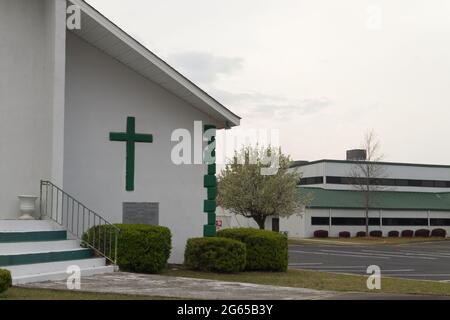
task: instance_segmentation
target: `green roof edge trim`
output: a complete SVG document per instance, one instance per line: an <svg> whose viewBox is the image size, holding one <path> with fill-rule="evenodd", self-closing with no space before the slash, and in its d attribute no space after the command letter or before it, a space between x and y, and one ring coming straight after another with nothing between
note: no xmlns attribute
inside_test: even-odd
<svg viewBox="0 0 450 320"><path fill-rule="evenodd" d="M327 163L353 164L364 163L368 161L361 161L343 160L321 159L322 160L317 160L309 162L303 161L293 161L291 167L292 168L305 166L315 164L329 162ZM411 166L416 167L437 168L443 168L450 169L450 165L427 164L408 163L394 162L378 162L372 161L374 162L370 162L371 164L399 166Z"/></svg>
<svg viewBox="0 0 450 320"><path fill-rule="evenodd" d="M372 193L374 199L370 207L371 210L416 211L450 211L450 193L403 192L395 191L376 191ZM319 208L334 209L364 209L363 198L363 192L354 190L337 190L308 187L298 187L299 197L308 194L312 195L312 201L305 207L311 209Z"/></svg>

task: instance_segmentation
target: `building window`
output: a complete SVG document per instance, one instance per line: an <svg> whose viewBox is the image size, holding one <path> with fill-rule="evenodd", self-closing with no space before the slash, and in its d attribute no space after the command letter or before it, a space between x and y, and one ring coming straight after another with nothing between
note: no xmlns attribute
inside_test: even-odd
<svg viewBox="0 0 450 320"><path fill-rule="evenodd" d="M337 177L327 176L326 179L326 183L329 184L342 184L341 179L341 177Z"/></svg>
<svg viewBox="0 0 450 320"><path fill-rule="evenodd" d="M400 179L395 179L396 185L397 186L408 186L408 180Z"/></svg>
<svg viewBox="0 0 450 320"><path fill-rule="evenodd" d="M435 181L435 187L440 188L445 188L450 186L450 184L448 185L449 184L445 181Z"/></svg>
<svg viewBox="0 0 450 320"><path fill-rule="evenodd" d="M332 225L339 226L362 226L366 225L366 218L344 217L333 217L332 220ZM380 225L380 219L378 218L369 218L369 225L377 226Z"/></svg>
<svg viewBox="0 0 450 320"><path fill-rule="evenodd" d="M400 179L378 178L372 178L369 182L370 185L390 186L409 187L415 187L438 188L450 188L450 181L421 180L413 179ZM353 185L358 184L358 185L366 183L365 178L339 177L337 176L326 176L326 183L330 184L334 184Z"/></svg>
<svg viewBox="0 0 450 320"><path fill-rule="evenodd" d="M281 231L280 230L280 219L278 218L272 218L272 231L277 232Z"/></svg>
<svg viewBox="0 0 450 320"><path fill-rule="evenodd" d="M424 218L382 218L383 226L427 226L428 224L428 219Z"/></svg>
<svg viewBox="0 0 450 320"><path fill-rule="evenodd" d="M430 225L433 226L450 226L450 219L442 218L433 218L431 219L430 220Z"/></svg>
<svg viewBox="0 0 450 320"><path fill-rule="evenodd" d="M423 183L422 182L424 181L420 180L408 180L408 186L415 187L421 187Z"/></svg>
<svg viewBox="0 0 450 320"><path fill-rule="evenodd" d="M329 225L329 217L311 217L311 225L320 226Z"/></svg>
<svg viewBox="0 0 450 320"><path fill-rule="evenodd" d="M421 180L422 186L423 187L435 187L435 181L427 180L423 180L422 182Z"/></svg>
<svg viewBox="0 0 450 320"><path fill-rule="evenodd" d="M317 176L319 177L312 177L304 178L300 179L300 185L310 185L319 184L323 184L323 177L319 176L321 177Z"/></svg>

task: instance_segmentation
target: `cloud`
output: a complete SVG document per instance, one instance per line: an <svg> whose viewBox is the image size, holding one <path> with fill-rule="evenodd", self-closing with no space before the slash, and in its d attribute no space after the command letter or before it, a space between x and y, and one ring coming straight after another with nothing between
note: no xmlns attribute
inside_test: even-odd
<svg viewBox="0 0 450 320"><path fill-rule="evenodd" d="M217 79L219 75L223 75L230 74L242 68L243 63L243 59L236 57L231 57L217 56L212 54L201 52L182 52L184 53L171 54L168 58L171 64L183 74L196 83L205 84L212 84Z"/></svg>
<svg viewBox="0 0 450 320"><path fill-rule="evenodd" d="M333 103L329 98L325 97L302 99L293 99L279 95L271 95L260 93L235 93L214 89L210 92L227 106L234 110L244 118L257 118L262 119L285 120L298 116L303 116L316 114L326 108L330 107Z"/></svg>

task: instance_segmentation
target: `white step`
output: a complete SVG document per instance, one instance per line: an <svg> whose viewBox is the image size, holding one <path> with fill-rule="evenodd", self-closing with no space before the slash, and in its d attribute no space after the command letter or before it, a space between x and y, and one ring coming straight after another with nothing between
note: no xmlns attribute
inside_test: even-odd
<svg viewBox="0 0 450 320"><path fill-rule="evenodd" d="M52 272L54 273L49 273L35 274L17 277L13 278L13 285L18 285L32 283L50 281L54 281L67 280L69 275L65 272ZM100 274L112 273L116 271L114 266L103 266L101 267L93 267L89 268L81 269L81 285L83 280L83 276L85 277Z"/></svg>
<svg viewBox="0 0 450 320"><path fill-rule="evenodd" d="M103 258L93 258L87 259L45 263L3 267L11 272L13 280L13 284L23 284L33 282L39 282L53 280L63 280L69 276L66 269L70 266L78 266L81 270L81 274L85 276L94 274L114 272L114 266L106 266L105 259Z"/></svg>
<svg viewBox="0 0 450 320"><path fill-rule="evenodd" d="M71 260L65 261L44 263L34 264L21 265L9 266L3 268L11 271L13 277L18 277L33 274L47 273L58 272L62 270L65 272L68 266L74 265L78 265L81 269L97 267L105 266L105 258L93 258L89 259Z"/></svg>
<svg viewBox="0 0 450 320"><path fill-rule="evenodd" d="M23 254L45 252L72 250L79 249L81 244L76 240L62 240L60 241L54 241L32 242L3 243L0 243L0 255L6 255Z"/></svg>
<svg viewBox="0 0 450 320"><path fill-rule="evenodd" d="M47 231L64 230L63 228L54 222L49 220L0 220L0 232L24 232L43 231Z"/></svg>

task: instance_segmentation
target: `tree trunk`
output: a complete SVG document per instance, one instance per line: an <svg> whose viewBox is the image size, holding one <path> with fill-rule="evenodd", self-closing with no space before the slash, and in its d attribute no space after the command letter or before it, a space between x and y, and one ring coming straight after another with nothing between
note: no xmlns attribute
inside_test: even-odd
<svg viewBox="0 0 450 320"><path fill-rule="evenodd" d="M254 216L253 218L258 225L260 230L264 230L265 228L265 223L266 217L264 216Z"/></svg>

